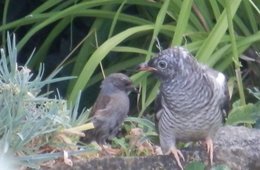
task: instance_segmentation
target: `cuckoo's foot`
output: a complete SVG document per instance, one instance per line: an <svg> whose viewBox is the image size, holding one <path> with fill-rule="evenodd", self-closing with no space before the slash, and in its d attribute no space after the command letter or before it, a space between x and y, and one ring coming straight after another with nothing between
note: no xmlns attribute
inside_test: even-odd
<svg viewBox="0 0 260 170"><path fill-rule="evenodd" d="M210 165L214 164L213 163L213 150L214 152L213 142L211 138L209 137L207 137L205 142L207 147L207 152L209 155L210 161Z"/></svg>
<svg viewBox="0 0 260 170"><path fill-rule="evenodd" d="M174 146L172 147L171 147L168 153L168 154L172 153L174 156L176 160L177 164L180 168L182 170L183 170L182 164L181 163L180 158L184 161L185 161L184 157L180 150L179 150Z"/></svg>

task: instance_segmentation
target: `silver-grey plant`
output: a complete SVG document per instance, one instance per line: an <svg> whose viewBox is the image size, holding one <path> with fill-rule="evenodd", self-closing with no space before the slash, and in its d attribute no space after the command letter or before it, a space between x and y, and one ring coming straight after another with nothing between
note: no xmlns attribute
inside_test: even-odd
<svg viewBox="0 0 260 170"><path fill-rule="evenodd" d="M38 74L36 75L27 67L27 63L23 66L19 66L17 63L17 52L15 40L15 36L13 35L12 41L8 33L7 40L8 53L6 53L4 49L1 49L0 68L0 145L0 158L2 159L3 155L11 151L17 155L28 155L37 153L37 149L49 143L54 133L62 129L69 128L78 124L81 124L84 119L77 119L79 98L74 108L70 109L68 107L67 101L60 98L58 94L53 100L47 97L52 92L43 92L41 88L54 82L67 80L73 78L71 77L54 78L61 69L61 68L58 69L45 79L43 79L44 67L42 64L39 68Z"/></svg>

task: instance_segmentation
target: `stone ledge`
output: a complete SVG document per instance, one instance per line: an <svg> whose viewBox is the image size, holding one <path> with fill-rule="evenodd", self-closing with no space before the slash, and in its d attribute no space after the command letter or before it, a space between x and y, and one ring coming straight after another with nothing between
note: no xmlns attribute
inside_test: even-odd
<svg viewBox="0 0 260 170"><path fill-rule="evenodd" d="M260 169L260 130L252 129L247 128L243 127L225 126L220 129L217 134L214 141L214 166L219 164L223 164L227 165L230 169L239 170L256 170ZM175 161L173 156L158 155L160 156L133 157L105 157L96 159L74 162L74 166L70 167L64 164L60 164L56 165L53 169L58 170L136 170L134 169L143 170L169 170L178 169ZM193 147L181 150L186 159L183 163L184 168L189 162L196 161L201 161L208 165L208 170L210 167L208 164L208 158L206 153L205 148L201 147Z"/></svg>

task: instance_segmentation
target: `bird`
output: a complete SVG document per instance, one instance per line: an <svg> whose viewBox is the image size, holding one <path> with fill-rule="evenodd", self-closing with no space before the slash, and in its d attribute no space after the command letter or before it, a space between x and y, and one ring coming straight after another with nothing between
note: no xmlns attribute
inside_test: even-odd
<svg viewBox="0 0 260 170"><path fill-rule="evenodd" d="M100 91L98 96L91 110L89 115L90 119L94 126L94 129L89 130L85 132L85 136L79 140L84 143L89 143L95 140L107 154L108 153L106 149L102 146L105 145L107 141L115 137L120 129L123 122L127 116L129 111L130 103L128 95L131 91L136 91L136 89L133 84L133 83L129 77L122 73L112 73L103 80L100 87Z"/></svg>
<svg viewBox="0 0 260 170"><path fill-rule="evenodd" d="M194 56L185 48L180 46L175 46L161 51L147 62L141 63L139 66L139 71L146 71L150 72L159 80L160 84L159 91L155 100L155 125L158 131L159 139L162 151L164 155L173 154L178 166L183 169L180 159L185 160L183 155L180 150L176 148L176 142L181 141L196 141L205 140L211 166L213 162L213 139L217 131L224 123L229 110L229 96L226 76L222 73L198 62Z"/></svg>

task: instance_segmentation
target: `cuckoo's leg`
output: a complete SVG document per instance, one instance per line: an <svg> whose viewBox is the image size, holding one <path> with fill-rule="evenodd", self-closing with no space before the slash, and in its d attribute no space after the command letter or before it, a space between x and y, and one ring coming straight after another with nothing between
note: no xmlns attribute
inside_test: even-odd
<svg viewBox="0 0 260 170"><path fill-rule="evenodd" d="M211 138L212 137L207 137L205 142L207 147L207 152L209 155L210 161L210 165L214 164L213 163L213 153L214 151L213 142Z"/></svg>
<svg viewBox="0 0 260 170"><path fill-rule="evenodd" d="M173 147L170 147L170 150L165 154L171 154L171 152L174 156L176 160L177 164L180 168L182 170L183 170L182 164L181 163L180 158L184 161L185 160L183 155L180 150L178 150L175 146L171 146Z"/></svg>

